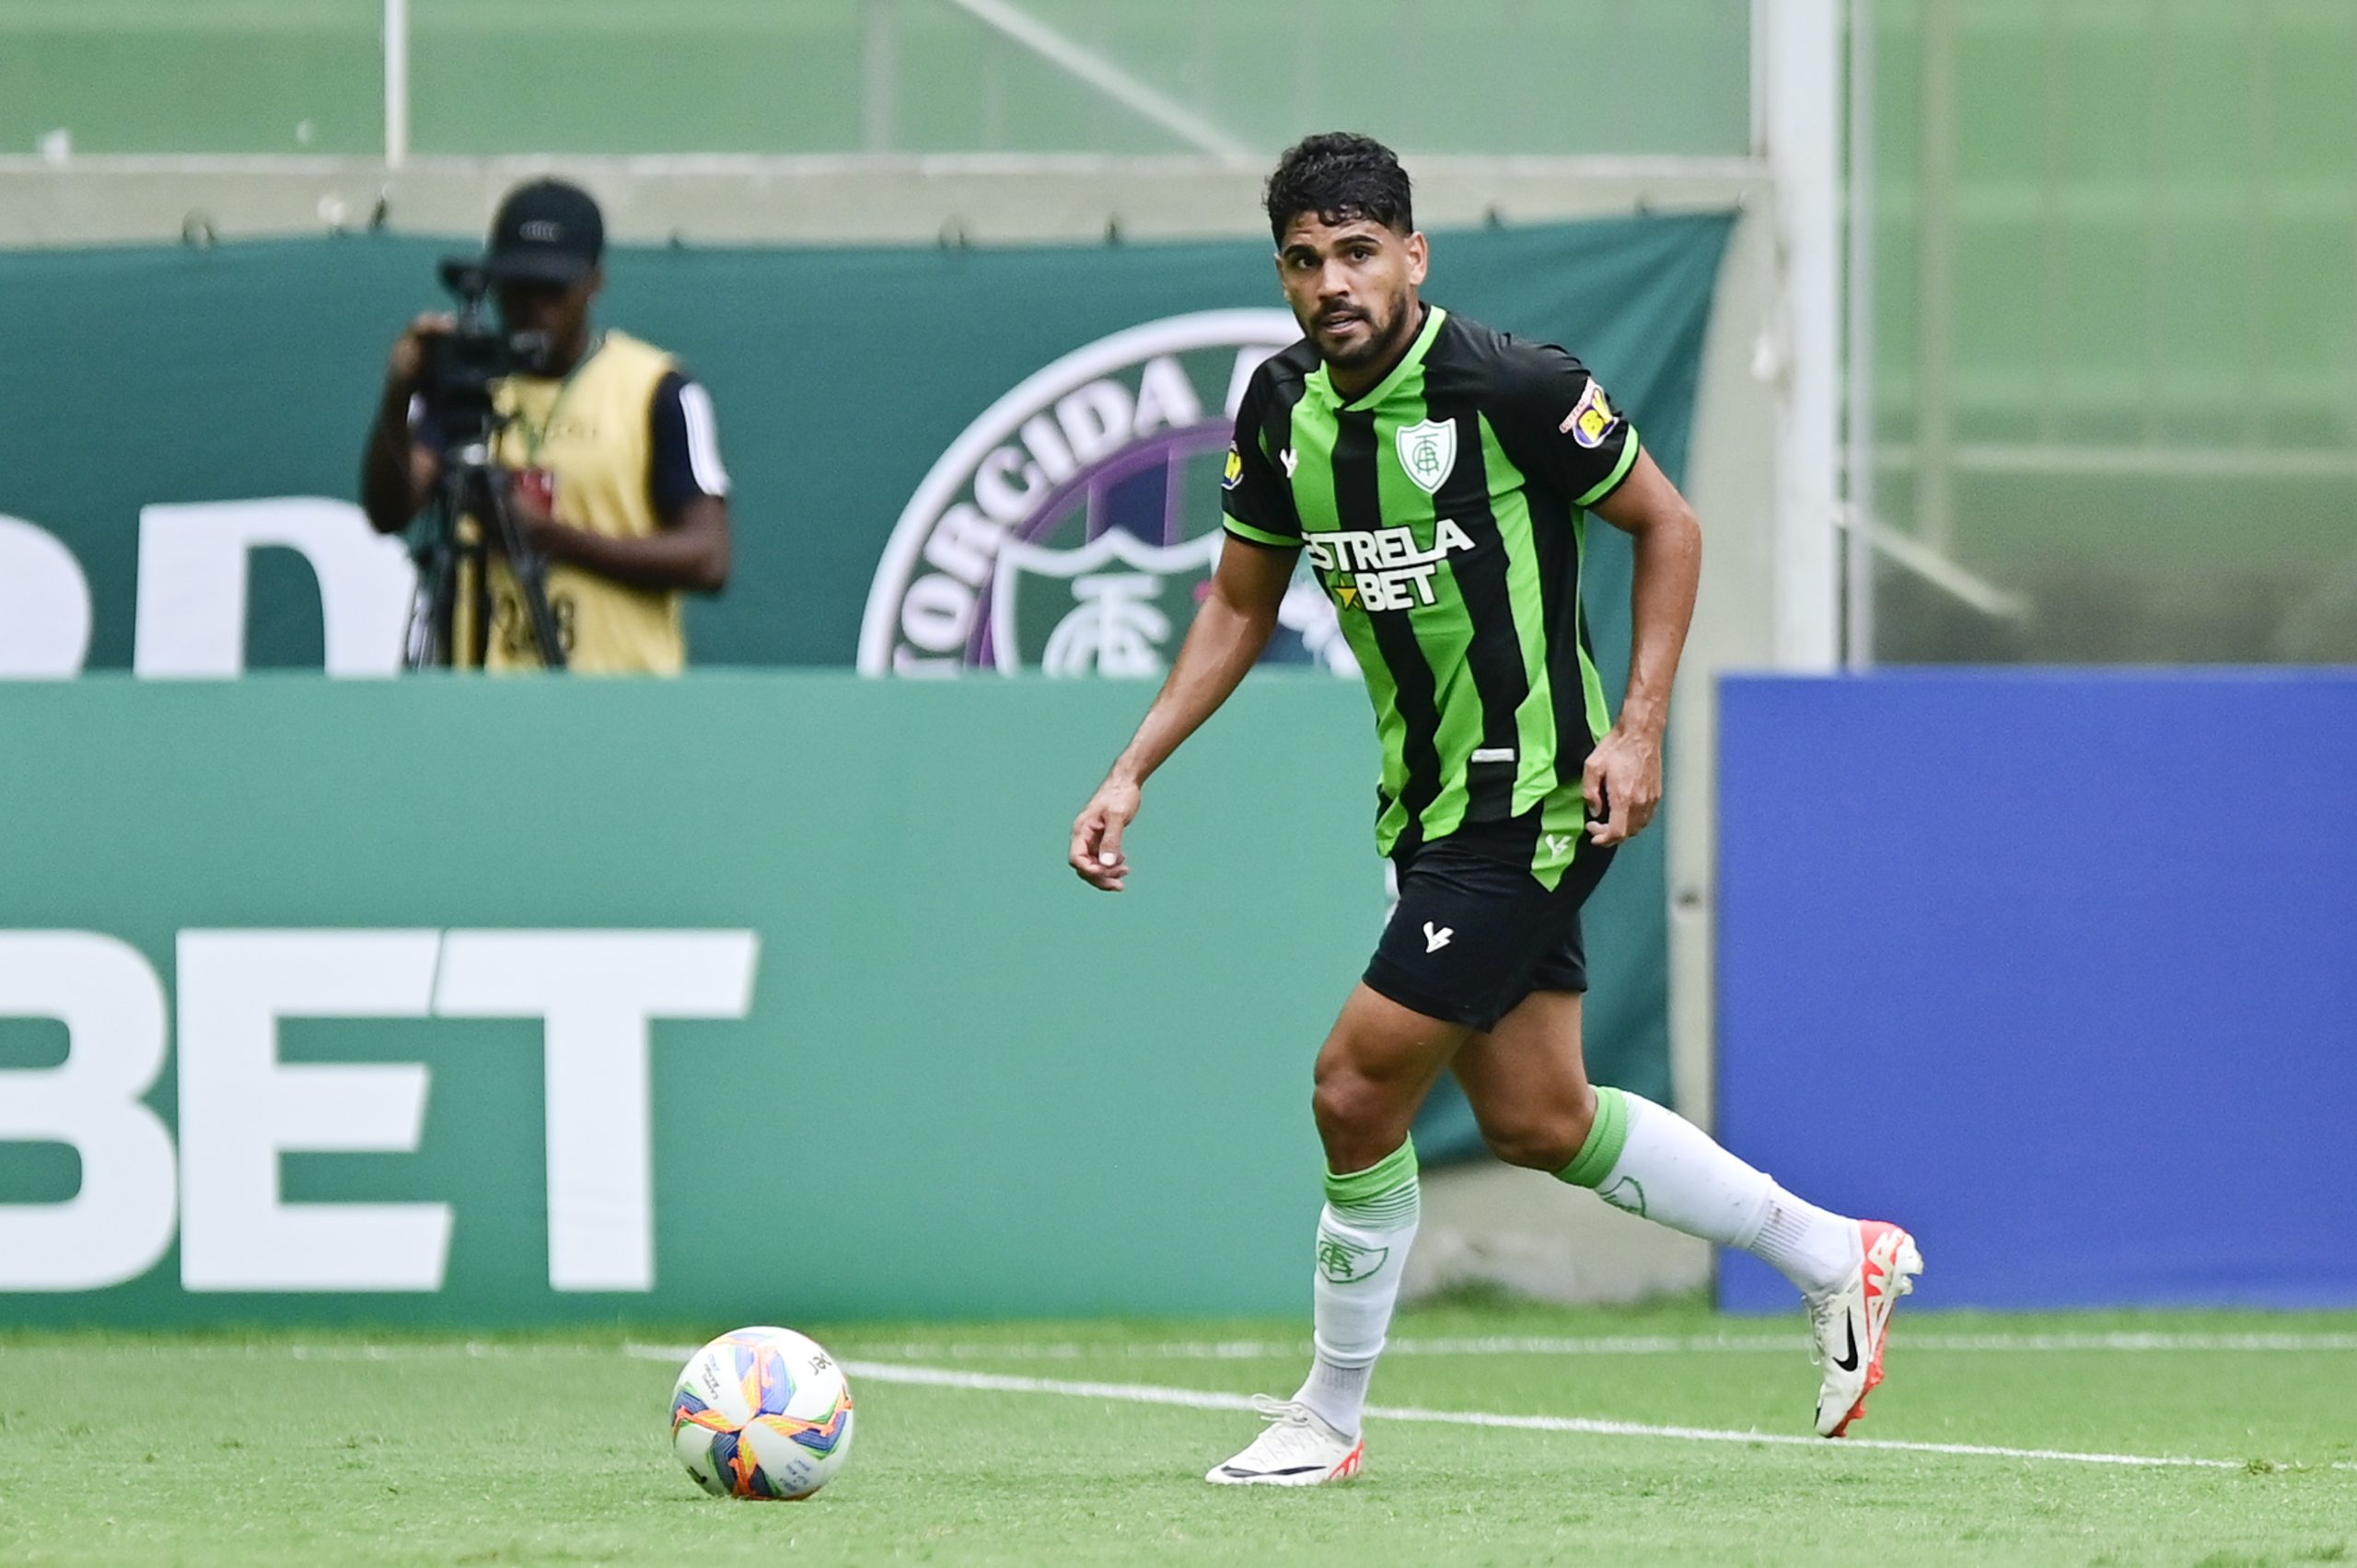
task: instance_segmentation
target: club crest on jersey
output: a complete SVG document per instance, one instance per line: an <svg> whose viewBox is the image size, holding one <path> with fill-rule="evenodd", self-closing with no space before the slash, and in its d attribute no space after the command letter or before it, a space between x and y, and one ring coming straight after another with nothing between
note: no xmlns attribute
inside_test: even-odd
<svg viewBox="0 0 2357 1568"><path fill-rule="evenodd" d="M1398 430L1396 439L1399 459L1409 479L1428 494L1436 494L1453 470L1457 455L1457 426L1454 421L1425 421Z"/></svg>
<svg viewBox="0 0 2357 1568"><path fill-rule="evenodd" d="M1620 415L1614 410L1599 383L1591 377L1579 401L1560 428L1584 448L1596 449L1621 422Z"/></svg>

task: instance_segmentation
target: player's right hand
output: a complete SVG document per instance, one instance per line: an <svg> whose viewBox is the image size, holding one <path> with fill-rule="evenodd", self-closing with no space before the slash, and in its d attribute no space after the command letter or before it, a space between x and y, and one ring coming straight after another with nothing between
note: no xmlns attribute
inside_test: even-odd
<svg viewBox="0 0 2357 1568"><path fill-rule="evenodd" d="M1136 783L1109 777L1074 822L1069 862L1082 879L1103 891L1121 892L1131 867L1121 846L1126 829L1134 819L1142 805L1142 788Z"/></svg>
<svg viewBox="0 0 2357 1568"><path fill-rule="evenodd" d="M396 341L389 359L388 383L403 391L414 391L424 366L425 341L431 337L447 335L455 330L455 318L448 313L430 312L417 316Z"/></svg>

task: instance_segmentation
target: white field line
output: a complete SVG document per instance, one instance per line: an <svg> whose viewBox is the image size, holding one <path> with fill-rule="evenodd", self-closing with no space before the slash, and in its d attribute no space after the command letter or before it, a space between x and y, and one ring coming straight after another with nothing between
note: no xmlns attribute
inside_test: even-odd
<svg viewBox="0 0 2357 1568"><path fill-rule="evenodd" d="M2248 1461L2177 1456L2152 1456L1898 1440L1846 1438L1836 1442L1797 1434L1652 1424L1584 1418L1372 1406L1365 1412L1376 1420L1676 1441L1793 1446L1845 1454L1862 1450L2033 1460L2132 1468L2239 1470L2248 1468ZM1036 1378L888 1363L849 1361L843 1366L853 1376L874 1381L1005 1393L1027 1393L1245 1412L1255 1409L1250 1395L1143 1385ZM632 1346L628 1353L651 1358L692 1353L691 1347ZM2339 1462L2315 1468L2357 1472L2357 1463Z"/></svg>
<svg viewBox="0 0 2357 1568"><path fill-rule="evenodd" d="M2250 1461L2179 1456L2153 1456L1849 1437L1837 1442L1790 1434L1651 1424L1586 1418L1372 1406L1366 1412L1378 1420L1608 1436L1805 1447L1825 1452L1876 1451L2050 1461L2131 1468L2245 1469ZM873 1381L1010 1393L1028 1393L1242 1412L1254 1410L1253 1397L1225 1392L1133 1384L1036 1378L886 1362L847 1360L848 1373ZM153 1353L330 1362L390 1362L413 1360L610 1355L607 1347L560 1343L428 1342L309 1345L155 1343ZM2148 1349L2283 1349L2282 1340L2339 1341L2351 1336L2026 1336L2007 1341L2113 1340L2189 1342L2160 1344L2097 1344L2073 1348ZM678 1363L693 1354L699 1346L629 1343L621 1353L634 1359ZM1794 1348L1789 1342L1759 1337L1672 1342L1680 1348ZM1606 1341L1429 1341L1425 1345L1515 1343L1610 1344ZM2306 1468L2357 1473L2357 1462L2339 1461ZM64 1348L0 1346L0 1357ZM1966 1349L1992 1348L1982 1342L2005 1336L1968 1336ZM997 1355L1008 1347L972 1347Z"/></svg>
<svg viewBox="0 0 2357 1568"><path fill-rule="evenodd" d="M2290 1333L2187 1334L2154 1333L1952 1334L1900 1332L1893 1340L1909 1352L2005 1353L2112 1352L2117 1353L2357 1353L2357 1333ZM1805 1335L1764 1335L1399 1338L1388 1342L1387 1356L1600 1356L1702 1353L1794 1353L1806 1352ZM861 1350L910 1361L1256 1360L1308 1354L1311 1345L1306 1341L1223 1341L1139 1343L1062 1342L863 1342Z"/></svg>
<svg viewBox="0 0 2357 1568"><path fill-rule="evenodd" d="M1907 1353L2336 1353L2357 1352L2357 1333L2165 1333L1950 1334L1901 1332L1894 1340ZM1306 1339L1150 1342L860 1342L853 1347L859 1354L890 1356L901 1361L1075 1361L1089 1360L1245 1361L1306 1356L1311 1349ZM1805 1353L1806 1341L1799 1334L1661 1336L1399 1338L1387 1345L1387 1356L1634 1356L1681 1353ZM166 1339L137 1346L110 1345L115 1354L130 1349L159 1356L345 1362L609 1355L610 1346L558 1342L416 1342L304 1344L181 1342ZM625 1347L630 1354L684 1360L696 1347L633 1344ZM29 1347L0 1344L0 1357L68 1348L71 1341Z"/></svg>

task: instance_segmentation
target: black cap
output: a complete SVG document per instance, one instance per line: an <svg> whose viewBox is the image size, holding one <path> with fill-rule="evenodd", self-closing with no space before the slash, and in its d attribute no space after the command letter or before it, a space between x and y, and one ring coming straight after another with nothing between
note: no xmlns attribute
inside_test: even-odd
<svg viewBox="0 0 2357 1568"><path fill-rule="evenodd" d="M595 201L580 188L557 180L541 180L517 187L502 202L493 223L484 265L493 280L544 283L568 285L580 282L600 261L604 240L602 218Z"/></svg>

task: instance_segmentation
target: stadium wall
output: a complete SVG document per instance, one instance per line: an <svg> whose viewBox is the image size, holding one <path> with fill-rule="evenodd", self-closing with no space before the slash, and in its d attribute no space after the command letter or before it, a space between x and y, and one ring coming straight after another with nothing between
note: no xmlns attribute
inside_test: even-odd
<svg viewBox="0 0 2357 1568"><path fill-rule="evenodd" d="M1062 864L1072 809L1137 716L1138 687L1108 681L877 682L845 673L743 672L665 683L426 679L386 685L276 674L231 682L0 683L0 724L22 766L6 784L0 861L0 1323L381 1322L483 1326L586 1318L689 1321L1297 1310L1306 1306L1319 1157L1307 1110L1310 1053L1382 920L1382 877L1360 804L1375 761L1360 693L1312 675L1256 679L1164 774L1131 842L1141 870L1124 896L1090 893Z"/></svg>
<svg viewBox="0 0 2357 1568"><path fill-rule="evenodd" d="M2293 672L1892 674L1851 680L1730 679L1723 690L1720 1129L1732 1146L1819 1202L1900 1219L1923 1241L1927 1299L1943 1306L2002 1307L2221 1304L2357 1307L2357 673ZM1728 1257L1722 1300L1737 1310L1785 1310L1790 1288L1753 1259Z"/></svg>

